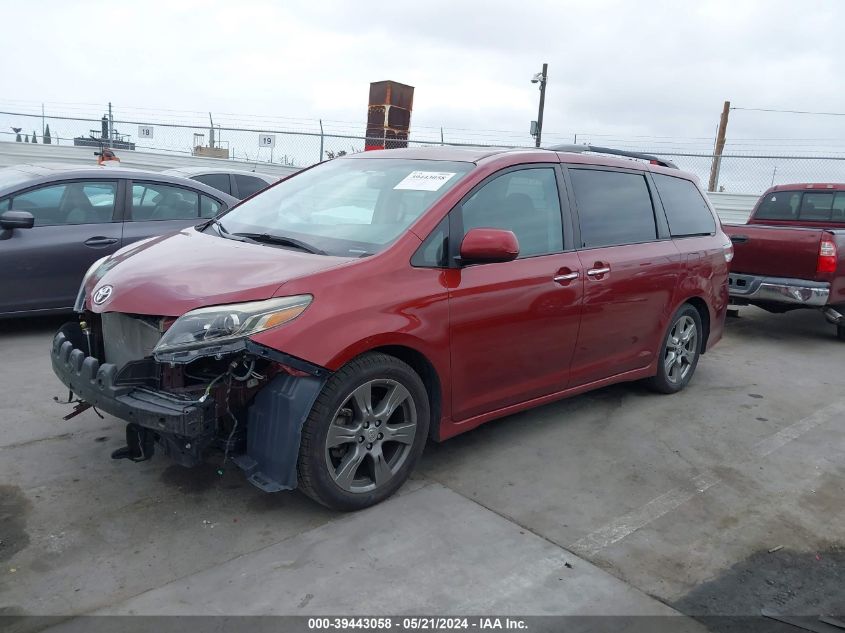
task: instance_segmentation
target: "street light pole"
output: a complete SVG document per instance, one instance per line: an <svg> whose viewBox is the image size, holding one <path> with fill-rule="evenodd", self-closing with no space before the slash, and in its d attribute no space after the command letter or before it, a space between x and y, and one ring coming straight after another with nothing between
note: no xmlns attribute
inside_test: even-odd
<svg viewBox="0 0 845 633"><path fill-rule="evenodd" d="M544 63L542 67L542 72L539 81L540 96L535 145L538 149L541 145L541 139L543 123L545 94L547 79L547 70L548 64Z"/></svg>

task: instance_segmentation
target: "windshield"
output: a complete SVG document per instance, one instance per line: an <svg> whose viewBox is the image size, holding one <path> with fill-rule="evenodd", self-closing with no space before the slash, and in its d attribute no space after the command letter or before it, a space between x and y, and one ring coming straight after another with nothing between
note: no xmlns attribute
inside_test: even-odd
<svg viewBox="0 0 845 633"><path fill-rule="evenodd" d="M376 253L393 241L473 168L473 163L444 161L397 159L352 159L334 160L296 175L241 204L220 218L222 232L233 235L242 234L293 238L331 255L356 257Z"/></svg>

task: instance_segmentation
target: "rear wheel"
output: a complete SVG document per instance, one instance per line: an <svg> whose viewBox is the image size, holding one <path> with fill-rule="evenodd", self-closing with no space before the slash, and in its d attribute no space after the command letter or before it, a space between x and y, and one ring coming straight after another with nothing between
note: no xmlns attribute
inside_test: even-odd
<svg viewBox="0 0 845 633"><path fill-rule="evenodd" d="M703 332L699 313L692 305L684 304L673 317L663 341L661 349L657 375L648 380L647 384L655 391L668 394L675 393L685 388L694 374L700 355Z"/></svg>
<svg viewBox="0 0 845 633"><path fill-rule="evenodd" d="M845 325L838 325L837 328L837 335L840 340L845 341Z"/></svg>
<svg viewBox="0 0 845 633"><path fill-rule="evenodd" d="M427 393L421 379L410 366L394 357L379 353L368 353L350 362L332 376L319 396L303 428L298 464L299 484L304 493L323 505L340 510L357 510L376 504L393 494L409 476L425 445L429 423L429 405Z"/></svg>

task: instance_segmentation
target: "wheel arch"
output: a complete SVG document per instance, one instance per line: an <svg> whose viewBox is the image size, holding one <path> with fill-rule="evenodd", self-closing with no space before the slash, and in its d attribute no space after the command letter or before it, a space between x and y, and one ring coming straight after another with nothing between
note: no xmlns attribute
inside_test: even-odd
<svg viewBox="0 0 845 633"><path fill-rule="evenodd" d="M334 356L326 365L332 372L354 359L369 352L380 352L393 356L406 363L420 376L429 396L430 412L429 437L439 442L441 421L450 415L449 401L450 403L448 339L436 337L432 340L426 340L403 333L391 332L369 336L356 342Z"/></svg>
<svg viewBox="0 0 845 633"><path fill-rule="evenodd" d="M680 303L678 308L685 304L688 304L695 308L699 314L703 330L702 334L701 355L706 352L710 332L711 320L710 311L707 303L701 296L690 296Z"/></svg>
<svg viewBox="0 0 845 633"><path fill-rule="evenodd" d="M409 365L421 378L428 394L429 398L430 419L429 424L429 435L432 440L439 441L439 433L442 410L443 392L440 378L432 362L420 351L407 345L395 344L378 346L366 352L381 352L399 359Z"/></svg>

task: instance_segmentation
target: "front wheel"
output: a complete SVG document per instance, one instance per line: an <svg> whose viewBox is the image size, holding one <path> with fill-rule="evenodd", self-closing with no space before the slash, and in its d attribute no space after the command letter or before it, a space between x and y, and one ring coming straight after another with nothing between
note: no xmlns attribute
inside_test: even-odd
<svg viewBox="0 0 845 633"><path fill-rule="evenodd" d="M330 508L341 510L358 510L378 503L393 494L408 477L423 450L428 433L430 411L427 393L421 379L411 367L397 358L381 353L368 353L351 361L332 376L318 397L303 427L297 468L300 488L312 499Z"/></svg>
<svg viewBox="0 0 845 633"><path fill-rule="evenodd" d="M669 394L675 393L685 388L693 376L700 356L703 332L699 313L692 305L684 304L673 316L661 347L657 374L647 381L648 386L657 392Z"/></svg>

